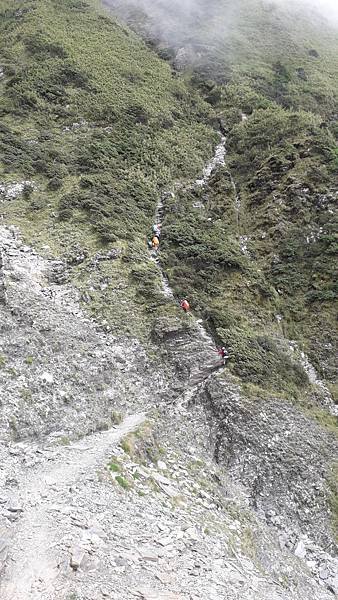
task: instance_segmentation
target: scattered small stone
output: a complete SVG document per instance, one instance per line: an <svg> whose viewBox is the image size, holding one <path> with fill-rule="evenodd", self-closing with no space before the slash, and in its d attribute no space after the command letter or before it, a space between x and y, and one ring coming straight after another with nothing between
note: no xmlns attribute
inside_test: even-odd
<svg viewBox="0 0 338 600"><path fill-rule="evenodd" d="M158 468L163 471L167 470L167 466L165 462L160 460L157 463Z"/></svg>
<svg viewBox="0 0 338 600"><path fill-rule="evenodd" d="M335 595L338 595L338 573L335 577L331 578L327 581L327 585L328 584Z"/></svg>
<svg viewBox="0 0 338 600"><path fill-rule="evenodd" d="M301 540L300 540L297 545L295 549L294 554L299 558L304 559L306 555L306 549L303 541Z"/></svg>
<svg viewBox="0 0 338 600"><path fill-rule="evenodd" d="M167 546L173 542L172 538L168 536L169 537L165 537L158 540L158 544L160 544L162 546Z"/></svg>
<svg viewBox="0 0 338 600"><path fill-rule="evenodd" d="M128 560L126 558L120 557L116 557L114 560L116 566L120 567L124 567L128 566Z"/></svg>
<svg viewBox="0 0 338 600"><path fill-rule="evenodd" d="M71 554L70 565L74 570L78 570L80 568L81 564L84 559L85 555L85 551L81 547L75 546L72 550Z"/></svg>
<svg viewBox="0 0 338 600"><path fill-rule="evenodd" d="M14 500L10 501L7 507L8 511L13 512L11 513L23 512L23 507L19 502L18 500Z"/></svg>
<svg viewBox="0 0 338 600"><path fill-rule="evenodd" d="M5 565L7 559L8 551L8 540L4 538L0 538L0 573L1 571Z"/></svg>
<svg viewBox="0 0 338 600"><path fill-rule="evenodd" d="M322 566L321 566L319 570L319 576L322 580L326 580L328 579L330 575L329 571L326 566L326 565Z"/></svg>
<svg viewBox="0 0 338 600"><path fill-rule="evenodd" d="M43 382L51 384L54 382L54 377L51 373L45 372L40 375L40 378Z"/></svg>
<svg viewBox="0 0 338 600"><path fill-rule="evenodd" d="M168 573L162 572L164 573L159 573L155 574L155 577L164 585L168 585L172 583L173 579L172 575Z"/></svg>
<svg viewBox="0 0 338 600"><path fill-rule="evenodd" d="M159 558L158 554L155 550L149 549L144 549L139 551L143 560L151 562L158 562Z"/></svg>
<svg viewBox="0 0 338 600"><path fill-rule="evenodd" d="M155 472L153 476L154 480L158 483L163 483L161 484L169 486L171 485L171 481L167 478L160 474L156 473Z"/></svg>
<svg viewBox="0 0 338 600"><path fill-rule="evenodd" d="M81 563L81 570L84 571L89 572L97 570L100 564L100 562L97 558L93 557L88 557L90 556L85 555Z"/></svg>
<svg viewBox="0 0 338 600"><path fill-rule="evenodd" d="M186 529L184 533L185 535L186 536L194 540L198 540L199 538L198 534L195 528L193 527L188 527L190 528Z"/></svg>
<svg viewBox="0 0 338 600"><path fill-rule="evenodd" d="M168 592L164 592L153 590L149 588L140 588L131 593L139 597L143 600L185 600L185 597L174 593Z"/></svg>

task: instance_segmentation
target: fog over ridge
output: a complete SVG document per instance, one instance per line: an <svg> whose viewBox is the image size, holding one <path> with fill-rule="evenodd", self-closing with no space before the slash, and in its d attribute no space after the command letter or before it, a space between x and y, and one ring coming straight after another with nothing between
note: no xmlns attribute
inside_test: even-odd
<svg viewBox="0 0 338 600"><path fill-rule="evenodd" d="M105 4L118 8L120 13L128 12L130 7L142 9L152 19L154 27L161 33L168 33L171 27L175 24L179 29L199 20L203 21L212 19L216 15L226 18L234 18L237 12L246 8L250 9L253 4L252 0L128 0L103 0ZM279 7L296 13L301 10L310 11L309 18L314 18L315 12L327 19L330 24L338 24L338 0L257 0L257 4L261 4L271 9Z"/></svg>

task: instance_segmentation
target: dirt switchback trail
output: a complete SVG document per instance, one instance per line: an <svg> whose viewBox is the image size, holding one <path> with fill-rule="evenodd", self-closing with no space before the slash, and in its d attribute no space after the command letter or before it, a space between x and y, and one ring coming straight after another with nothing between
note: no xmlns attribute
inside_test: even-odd
<svg viewBox="0 0 338 600"><path fill-rule="evenodd" d="M146 419L142 413L128 417L115 429L102 433L93 434L72 446L57 449L39 469L32 476L28 476L21 484L18 491L19 504L16 508L24 514L19 522L11 542L11 563L0 586L0 600L46 600L53 597L54 583L58 573L57 566L62 558L57 550L64 532L62 522L57 525L53 511L53 505L58 505L58 511L62 513L62 508L66 508L65 500L69 487L75 486L80 479L91 475L108 460L114 447L124 436L137 428Z"/></svg>

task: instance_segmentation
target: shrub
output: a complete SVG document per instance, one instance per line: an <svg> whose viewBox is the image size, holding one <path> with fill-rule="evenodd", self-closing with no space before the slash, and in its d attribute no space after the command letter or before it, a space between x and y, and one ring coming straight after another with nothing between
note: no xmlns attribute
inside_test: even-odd
<svg viewBox="0 0 338 600"><path fill-rule="evenodd" d="M51 191L55 191L61 188L63 184L63 182L61 178L56 176L49 180L47 187L47 189Z"/></svg>
<svg viewBox="0 0 338 600"><path fill-rule="evenodd" d="M32 184L27 182L24 185L23 189L22 194L25 199L28 199L31 195L34 190L34 188Z"/></svg>
<svg viewBox="0 0 338 600"><path fill-rule="evenodd" d="M108 466L109 470L110 470L115 473L121 471L121 469L120 465L115 462L110 462Z"/></svg>
<svg viewBox="0 0 338 600"><path fill-rule="evenodd" d="M231 370L243 380L270 389L283 390L292 394L297 393L297 390L301 390L309 384L308 377L302 366L297 362L291 359L289 355L277 345L273 339L266 336L262 336L248 333L246 330L234 327L229 331L222 329L217 330L223 344L227 345L231 359Z"/></svg>
<svg viewBox="0 0 338 600"><path fill-rule="evenodd" d="M24 38L25 45L28 52L44 59L46 55L53 57L66 58L67 54L63 46L55 41L50 41L40 32L32 34L28 35Z"/></svg>
<svg viewBox="0 0 338 600"><path fill-rule="evenodd" d="M123 476L119 475L115 478L115 481L125 490L130 490L132 486L131 485Z"/></svg>

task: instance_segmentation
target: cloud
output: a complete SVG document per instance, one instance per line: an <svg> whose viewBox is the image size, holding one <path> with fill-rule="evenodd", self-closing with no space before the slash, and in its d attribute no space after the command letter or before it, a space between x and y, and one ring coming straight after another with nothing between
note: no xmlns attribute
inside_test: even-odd
<svg viewBox="0 0 338 600"><path fill-rule="evenodd" d="M290 8L297 10L301 7L305 8L307 10L315 11L327 19L330 23L334 22L338 22L338 4L337 0L275 0L276 3L280 5L286 5Z"/></svg>
<svg viewBox="0 0 338 600"><path fill-rule="evenodd" d="M226 28L226 21L233 23L238 12L254 10L255 0L102 0L106 4L112 6L121 15L129 17L131 12L139 10L143 11L151 21L151 29L153 34L172 42L178 41L182 37L188 39L190 30L195 34L200 29L205 31L211 23L214 28ZM305 11L311 19L315 19L316 12L327 19L330 24L338 23L338 0L257 0L258 6L261 2L267 6L278 6L297 13Z"/></svg>

